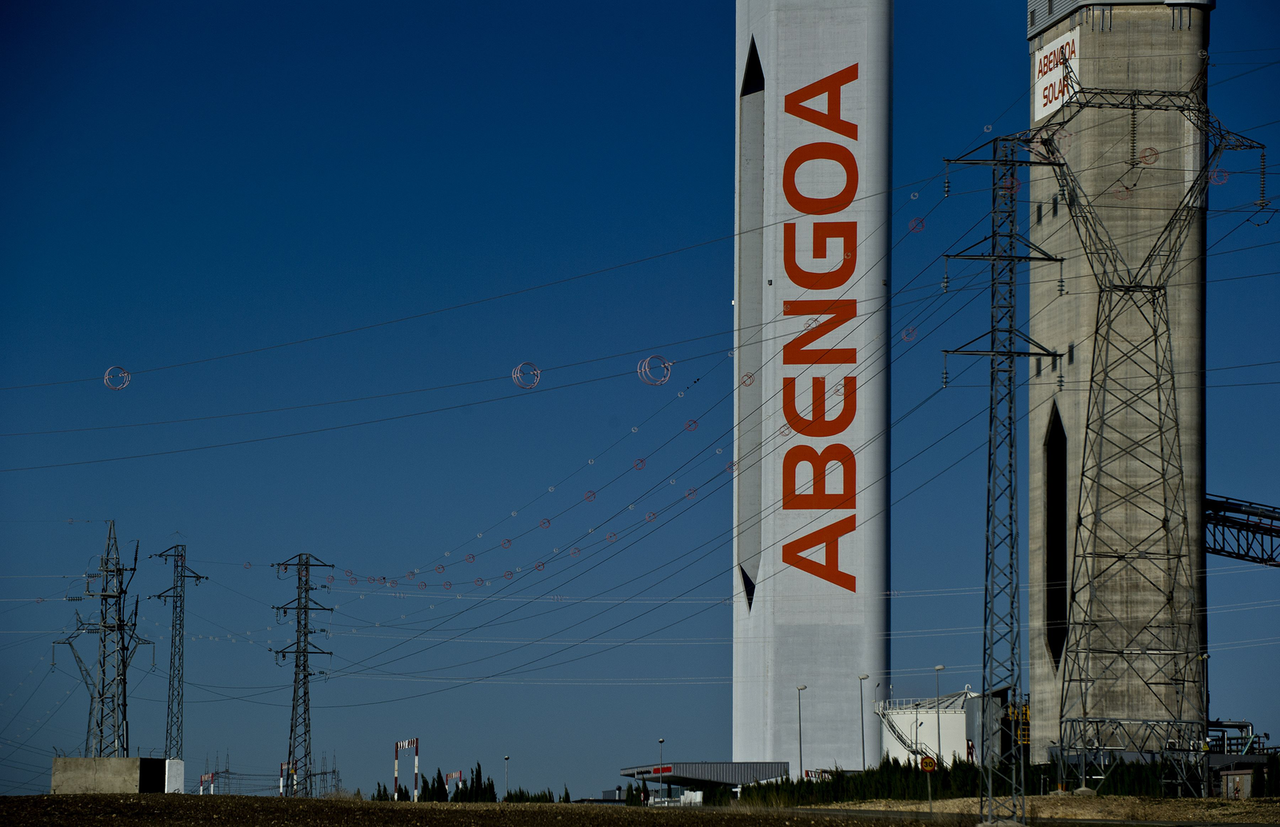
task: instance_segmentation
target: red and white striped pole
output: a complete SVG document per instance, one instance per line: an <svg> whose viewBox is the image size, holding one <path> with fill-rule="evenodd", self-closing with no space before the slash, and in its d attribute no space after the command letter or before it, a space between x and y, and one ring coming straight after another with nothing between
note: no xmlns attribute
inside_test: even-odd
<svg viewBox="0 0 1280 827"><path fill-rule="evenodd" d="M393 775L393 789L392 800L397 802L399 789L398 780L398 754L401 742L396 742Z"/></svg>
<svg viewBox="0 0 1280 827"><path fill-rule="evenodd" d="M399 785L398 780L398 756L400 749L408 749L411 745L414 750L414 785L410 801L418 802L419 768L418 738L414 738L396 742L395 747L394 770L394 787L393 800L398 800Z"/></svg>
<svg viewBox="0 0 1280 827"><path fill-rule="evenodd" d="M284 797L284 789L285 771L288 763L280 763L279 797ZM212 791L212 784L211 789Z"/></svg>

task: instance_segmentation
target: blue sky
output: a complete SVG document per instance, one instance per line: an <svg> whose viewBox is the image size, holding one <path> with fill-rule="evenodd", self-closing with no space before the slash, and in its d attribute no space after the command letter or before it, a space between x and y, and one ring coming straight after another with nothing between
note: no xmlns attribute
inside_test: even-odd
<svg viewBox="0 0 1280 827"><path fill-rule="evenodd" d="M211 579L188 591L185 741L189 783L218 755L267 786L287 748L291 672L271 656L292 635L269 608L292 599L292 581L270 565L306 551L335 566L335 582L317 598L335 609L312 691L314 754L336 755L347 787L387 783L393 741L421 737L424 769L483 766L501 783L502 755L511 754L511 784L592 794L618 783L616 768L658 758L719 761L730 757L730 500L733 177L733 4L342 4L94 5L10 4L0 11L0 266L6 289L0 332L0 793L45 791L51 753L82 745L87 698L65 649L50 670L50 644L70 623L111 518L129 551L139 541L140 629L156 643L156 670L144 648L131 675L130 736L138 754L163 748L169 613L154 599L172 577L151 555L183 541L192 568ZM981 239L989 198L983 170L952 173L952 196L942 199L942 161L1028 121L1026 21L1007 4L899 3L895 27L893 281L895 346L893 413L899 418L940 387L941 352L986 330L983 276L942 296L940 255ZM980 364L895 427L892 529L894 695L933 695L933 664L944 663L943 692L980 682L986 389ZM1275 322L1280 309L1279 220L1258 228L1245 220L1257 195L1257 155L1227 158L1228 181L1210 191L1208 466L1210 492L1280 504L1280 444L1269 424L1279 403ZM1280 732L1277 571L1210 557L1213 714ZM1213 15L1211 106L1227 127L1277 146L1278 9L1269 2L1226 2ZM645 386L634 367L652 353L675 362L667 385ZM526 360L544 371L534 391L517 389L509 374ZM100 377L113 364L134 373L126 390L108 391Z"/></svg>

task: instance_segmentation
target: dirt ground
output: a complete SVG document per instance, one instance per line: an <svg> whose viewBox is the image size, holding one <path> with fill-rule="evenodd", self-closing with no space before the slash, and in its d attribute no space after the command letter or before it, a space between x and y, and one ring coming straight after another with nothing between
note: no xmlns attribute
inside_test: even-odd
<svg viewBox="0 0 1280 827"><path fill-rule="evenodd" d="M1087 820L1133 822L1176 822L1182 824L1280 824L1280 799L1249 799L1236 801L1221 799L1155 799L1121 796L1086 797L1085 796L1028 796L1027 802L1029 820ZM922 813L927 821L929 809L928 802L880 800L832 805L832 809ZM933 804L934 812L940 814L978 816L978 798L947 799Z"/></svg>
<svg viewBox="0 0 1280 827"><path fill-rule="evenodd" d="M287 800L267 797L164 795L87 795L0 797L0 825L17 827L26 825L140 827L175 825L190 827L494 827L790 827L832 825L885 824L886 820L895 825L944 823L951 827L976 823L977 799L935 802L936 819L930 819L926 802L877 801L802 810L641 808L597 805L406 804L311 800ZM1030 797L1028 803L1033 821L1058 819L1131 822L1158 821L1184 824L1280 824L1280 801L1160 801L1129 798Z"/></svg>
<svg viewBox="0 0 1280 827"><path fill-rule="evenodd" d="M0 826L21 825L143 827L178 825L185 827L304 827L548 827L751 827L807 827L820 824L856 824L862 820L856 814L833 812L799 815L795 812L703 809L697 808L647 808L601 805L545 804L506 805L494 804L423 804L303 800L288 801L277 798L228 796L152 795L143 796L86 795L82 796L39 796L0 798Z"/></svg>

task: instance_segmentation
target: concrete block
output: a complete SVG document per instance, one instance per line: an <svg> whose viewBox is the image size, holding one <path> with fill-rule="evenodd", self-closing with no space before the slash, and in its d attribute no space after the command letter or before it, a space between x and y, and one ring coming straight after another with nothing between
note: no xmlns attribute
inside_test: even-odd
<svg viewBox="0 0 1280 827"><path fill-rule="evenodd" d="M119 793L123 794L163 792L165 788L166 770L164 759L144 758L98 758L58 757L53 760L51 794Z"/></svg>

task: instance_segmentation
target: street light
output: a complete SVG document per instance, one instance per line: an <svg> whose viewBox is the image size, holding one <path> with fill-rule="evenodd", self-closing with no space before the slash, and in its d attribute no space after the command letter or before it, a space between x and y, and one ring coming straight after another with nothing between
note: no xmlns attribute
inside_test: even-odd
<svg viewBox="0 0 1280 827"><path fill-rule="evenodd" d="M1207 723L1209 719L1208 674L1208 665L1209 653L1203 653L1200 657L1203 665L1200 677L1202 707L1201 712L1202 719ZM1202 785L1202 797L1207 798L1210 793L1210 782L1208 768L1208 733L1207 728L1204 733L1205 739L1201 748L1200 765ZM1264 739L1269 741L1269 734L1264 733Z"/></svg>
<svg viewBox="0 0 1280 827"><path fill-rule="evenodd" d="M801 694L808 687L805 685L797 685L798 732L799 760L799 776L802 781L804 777L803 762L803 742Z"/></svg>
<svg viewBox="0 0 1280 827"><path fill-rule="evenodd" d="M504 755L504 803L509 796L509 763L510 755Z"/></svg>
<svg viewBox="0 0 1280 827"><path fill-rule="evenodd" d="M882 760L886 757L886 752L884 744L883 726L881 724L881 739L880 752L878 759ZM882 683L878 682L873 688L873 706L878 704L879 689Z"/></svg>
<svg viewBox="0 0 1280 827"><path fill-rule="evenodd" d="M662 745L667 743L667 739L661 736L658 740L658 792L662 792L662 771Z"/></svg>
<svg viewBox="0 0 1280 827"><path fill-rule="evenodd" d="M866 767L865 742L865 716L864 695L863 691L864 681L869 678L869 674L862 674L858 676L859 681L860 699L860 720L861 740L862 762L862 769L865 773Z"/></svg>
<svg viewBox="0 0 1280 827"><path fill-rule="evenodd" d="M935 714L937 721L938 753L938 763L942 764L942 746L940 724L940 672L944 670L945 665L935 665Z"/></svg>

